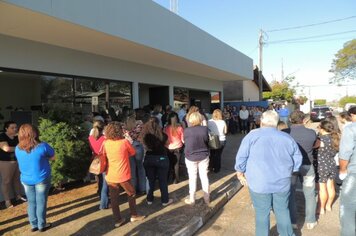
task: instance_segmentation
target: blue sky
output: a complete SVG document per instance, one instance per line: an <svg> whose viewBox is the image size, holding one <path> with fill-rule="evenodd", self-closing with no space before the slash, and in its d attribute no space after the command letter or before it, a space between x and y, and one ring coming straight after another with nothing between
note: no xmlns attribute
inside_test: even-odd
<svg viewBox="0 0 356 236"><path fill-rule="evenodd" d="M282 59L285 77L290 74L296 77L297 81L303 85L313 85L310 89L311 98L325 98L329 100L340 97L348 93L356 93L356 86L340 87L326 86L332 74L328 72L335 54L338 50L342 48L344 43L356 37L356 18L315 26L277 32L268 32L269 30L306 25L346 18L347 17L356 16L356 0L301 0L297 1L267 0L257 0L253 1L243 0L179 0L178 15L212 35L240 51L254 60L254 64L258 64L258 36L260 28L266 31L266 44L263 50L263 73L267 80L281 79ZM346 31L355 31L353 32L326 37L308 39L301 43L271 43L279 40L300 38L344 32ZM164 7L169 8L169 0L153 0ZM309 87L303 92L309 96ZM352 84L356 84L355 80Z"/></svg>

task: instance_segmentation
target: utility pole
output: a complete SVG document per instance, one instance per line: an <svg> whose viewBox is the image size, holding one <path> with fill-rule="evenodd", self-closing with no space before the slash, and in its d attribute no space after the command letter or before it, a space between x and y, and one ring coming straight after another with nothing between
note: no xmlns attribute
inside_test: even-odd
<svg viewBox="0 0 356 236"><path fill-rule="evenodd" d="M262 68L263 60L262 56L263 48L263 33L262 29L260 29L259 42L259 69L258 73L259 89L259 100L262 101L263 99L263 87Z"/></svg>

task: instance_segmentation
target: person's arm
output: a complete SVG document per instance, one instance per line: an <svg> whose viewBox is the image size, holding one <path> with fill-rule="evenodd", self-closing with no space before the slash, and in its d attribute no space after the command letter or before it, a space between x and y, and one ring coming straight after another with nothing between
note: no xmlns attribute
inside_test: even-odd
<svg viewBox="0 0 356 236"><path fill-rule="evenodd" d="M341 174L346 174L347 172L347 167L349 163L349 161L341 159L339 159L339 169L340 167L339 172Z"/></svg>
<svg viewBox="0 0 356 236"><path fill-rule="evenodd" d="M224 120L224 124L223 133L226 134L227 134L227 126L225 121Z"/></svg>
<svg viewBox="0 0 356 236"><path fill-rule="evenodd" d="M45 143L45 148L48 159L48 160L52 161L56 159L55 155L55 151L54 150L49 144Z"/></svg>
<svg viewBox="0 0 356 236"><path fill-rule="evenodd" d="M126 145L128 152L129 155L127 156L131 157L135 155L136 153L135 149L134 148L130 142L126 139Z"/></svg>
<svg viewBox="0 0 356 236"><path fill-rule="evenodd" d="M245 186L246 184L247 186L247 181L244 174L246 170L247 160L248 160L250 145L249 147L249 142L245 137L242 141L239 149L236 156L235 167L236 172L237 170L237 177L241 184Z"/></svg>
<svg viewBox="0 0 356 236"><path fill-rule="evenodd" d="M293 140L293 156L292 156L294 164L293 168L293 172L299 172L300 167L302 163L302 160L303 158L297 143Z"/></svg>
<svg viewBox="0 0 356 236"><path fill-rule="evenodd" d="M348 128L345 128L342 134L341 141L340 140L339 159L339 166L340 168L339 173L342 174L347 174L347 168L349 161L349 160L353 153L353 151L356 147L355 146L352 130Z"/></svg>
<svg viewBox="0 0 356 236"><path fill-rule="evenodd" d="M9 146L7 142L5 141L1 142L0 143L0 148L5 152L13 152L15 151L15 147L13 147Z"/></svg>

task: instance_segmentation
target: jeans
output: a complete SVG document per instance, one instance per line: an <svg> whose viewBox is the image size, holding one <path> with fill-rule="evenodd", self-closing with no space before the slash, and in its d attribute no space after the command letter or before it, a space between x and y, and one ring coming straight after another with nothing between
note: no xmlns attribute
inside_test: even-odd
<svg viewBox="0 0 356 236"><path fill-rule="evenodd" d="M202 189L204 193L204 199L209 199L210 193L209 181L207 173L208 173L209 157L207 157L207 158L201 161L191 161L187 159L185 160L187 169L188 170L189 180L189 191L190 197L189 197L191 202L195 202L195 196L197 185L197 180L198 170L199 172L199 176L201 181Z"/></svg>
<svg viewBox="0 0 356 236"><path fill-rule="evenodd" d="M131 157L130 158L131 179L131 180L134 187L137 192L145 192L146 190L146 177L145 170L143 165L144 151L143 145L139 142L138 141L134 141L132 145L135 149L136 153L135 156Z"/></svg>
<svg viewBox="0 0 356 236"><path fill-rule="evenodd" d="M167 156L155 155L146 155L144 162L144 165L146 173L147 178L149 182L149 189L147 193L147 201L152 202L154 199L153 191L154 193L155 181L157 177L159 181L159 186L161 194L161 202L166 204L169 200L168 191L168 183L167 179L169 168L169 160Z"/></svg>
<svg viewBox="0 0 356 236"><path fill-rule="evenodd" d="M211 169L216 173L218 173L220 171L221 167L221 157L226 141L220 141L220 143L221 147L218 149L212 149L210 150L210 154L209 169Z"/></svg>
<svg viewBox="0 0 356 236"><path fill-rule="evenodd" d="M313 223L317 221L315 216L316 212L316 206L315 183L315 174L313 165L302 165L298 173L292 175L291 184L291 191L289 199L289 207L291 220L292 224L297 224L297 209L295 196L296 192L296 187L298 179L299 178L303 185L303 191L305 199L305 223Z"/></svg>
<svg viewBox="0 0 356 236"><path fill-rule="evenodd" d="M341 232L341 236L352 236L356 235L355 220L356 222L356 196L356 173L349 173L345 179L344 178L343 182L340 199L340 218Z"/></svg>
<svg viewBox="0 0 356 236"><path fill-rule="evenodd" d="M24 187L28 202L28 214L30 223L32 228L36 228L41 229L45 227L46 225L46 215L47 201L49 190L51 186L51 177L46 178L43 182L33 185L28 185L24 183L22 183Z"/></svg>
<svg viewBox="0 0 356 236"><path fill-rule="evenodd" d="M180 180L179 169L180 160L182 156L182 152L183 148L181 147L182 148L172 149L168 150L168 154L170 165L170 172L174 172L172 174L173 178L172 178L177 184ZM169 175L171 176L170 173Z"/></svg>
<svg viewBox="0 0 356 236"><path fill-rule="evenodd" d="M109 206L109 191L107 183L105 179L106 174L105 173L101 173L103 174L98 175L99 188L100 206L99 208L102 209L107 209Z"/></svg>
<svg viewBox="0 0 356 236"><path fill-rule="evenodd" d="M293 236L295 235L292 228L288 206L290 191L283 192L279 193L255 193L250 188L250 194L253 204L255 211L255 220L256 224L255 235L258 236L268 236L270 229L270 212L273 206L274 213L276 217L278 233L282 236Z"/></svg>
<svg viewBox="0 0 356 236"><path fill-rule="evenodd" d="M241 119L241 131L246 131L247 133L248 129L248 119Z"/></svg>

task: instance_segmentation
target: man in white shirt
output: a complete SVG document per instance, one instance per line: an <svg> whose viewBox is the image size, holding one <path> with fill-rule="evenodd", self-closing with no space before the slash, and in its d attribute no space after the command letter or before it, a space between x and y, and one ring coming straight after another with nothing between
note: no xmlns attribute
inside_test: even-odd
<svg viewBox="0 0 356 236"><path fill-rule="evenodd" d="M248 122L249 112L246 108L246 106L241 106L241 108L239 112L239 116L241 123L241 133L246 134L247 134L248 128Z"/></svg>

